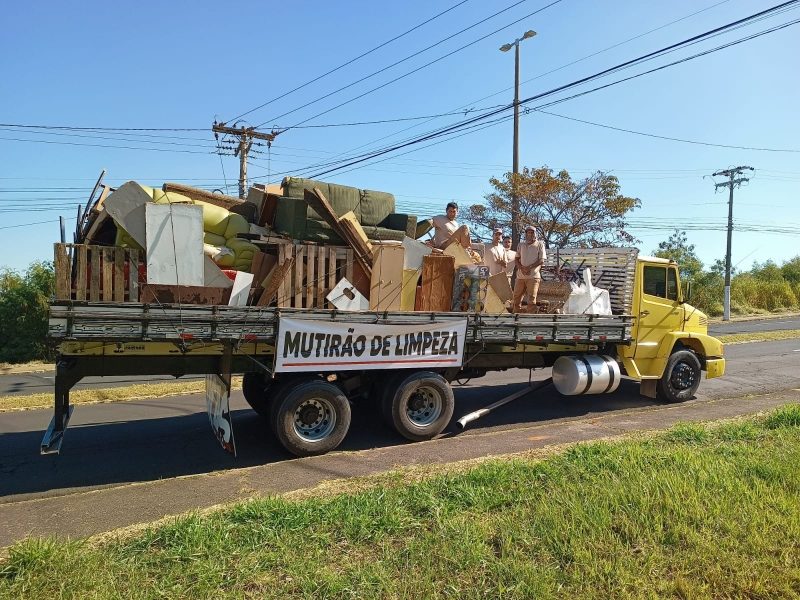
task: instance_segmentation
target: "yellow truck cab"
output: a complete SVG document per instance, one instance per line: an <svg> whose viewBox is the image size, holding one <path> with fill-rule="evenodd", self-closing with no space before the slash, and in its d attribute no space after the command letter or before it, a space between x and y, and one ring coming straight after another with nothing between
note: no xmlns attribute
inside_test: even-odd
<svg viewBox="0 0 800 600"><path fill-rule="evenodd" d="M628 375L641 381L642 395L670 402L682 401L692 397L698 387L702 371L706 371L706 379L724 375L723 343L708 334L708 318L704 313L688 303L688 290L681 288L678 266L674 261L655 257L641 256L637 260L634 281L632 339L630 344L618 347L619 357Z"/></svg>

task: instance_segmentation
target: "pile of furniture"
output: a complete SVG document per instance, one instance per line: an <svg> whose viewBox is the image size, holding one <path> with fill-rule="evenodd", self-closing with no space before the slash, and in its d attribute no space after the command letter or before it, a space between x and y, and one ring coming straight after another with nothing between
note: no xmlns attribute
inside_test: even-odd
<svg viewBox="0 0 800 600"><path fill-rule="evenodd" d="M511 290L505 273L490 278L479 256L456 243L443 250L435 250L418 239L431 229L430 222L395 212L395 197L391 194L287 176L280 186L253 186L244 200L170 182L156 189L131 181L115 189L103 185L97 200L91 199L77 229L75 243L56 246L57 299L272 306L302 308L335 308L339 310L506 312Z"/></svg>

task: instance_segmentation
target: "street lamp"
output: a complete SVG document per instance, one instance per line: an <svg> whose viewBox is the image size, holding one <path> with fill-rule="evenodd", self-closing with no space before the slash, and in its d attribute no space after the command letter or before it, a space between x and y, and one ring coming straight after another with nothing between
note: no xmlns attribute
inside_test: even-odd
<svg viewBox="0 0 800 600"><path fill-rule="evenodd" d="M534 37L537 33L532 30L528 30L522 36L511 43L505 44L499 48L503 53L515 48L515 83L514 106L514 125L513 148L513 174L517 175L519 171L519 64L519 43L524 40ZM519 238L519 201L516 192L516 185L512 186L511 228L512 242L515 248Z"/></svg>

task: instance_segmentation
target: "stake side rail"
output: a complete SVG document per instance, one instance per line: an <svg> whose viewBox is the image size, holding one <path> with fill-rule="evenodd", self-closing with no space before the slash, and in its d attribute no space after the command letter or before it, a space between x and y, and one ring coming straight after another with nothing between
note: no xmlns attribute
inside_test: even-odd
<svg viewBox="0 0 800 600"><path fill-rule="evenodd" d="M383 325L416 325L429 322L441 322L468 319L466 343L519 344L568 343L630 343L633 317L628 315L509 314L495 315L469 313L407 312L343 312L332 310L318 310L212 306L201 306L60 302L51 304L48 336L52 341L125 342L169 341L176 342L199 341L208 343L225 341L275 344L280 315L312 320Z"/></svg>

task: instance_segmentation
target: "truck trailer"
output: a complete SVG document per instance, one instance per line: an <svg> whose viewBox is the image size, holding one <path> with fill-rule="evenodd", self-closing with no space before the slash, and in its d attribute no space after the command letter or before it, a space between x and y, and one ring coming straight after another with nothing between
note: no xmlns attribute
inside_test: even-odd
<svg viewBox="0 0 800 600"><path fill-rule="evenodd" d="M490 314L486 312L358 311L146 302L122 302L85 294L83 300L54 300L50 307L49 336L57 346L54 415L41 443L41 453L59 453L72 410L69 398L70 389L85 376L206 374L206 395L211 425L223 448L235 452L228 402L232 374L243 374L243 395L251 407L268 422L268 429L290 453L299 456L323 454L336 448L348 434L352 410L377 403L388 425L410 441L429 440L440 434L452 420L455 404L451 382L511 369L553 368L553 385L564 395L614 393L623 377L640 382L641 395L665 402L680 402L694 397L704 371L707 379L724 375L723 343L707 334L708 317L689 303L690 289L682 288L677 264L665 259L641 256L635 248L550 249L544 270L591 278L596 287L607 290L612 314ZM69 285L82 285L78 255L88 249L71 246L69 260L64 260L64 244L56 253L56 274ZM123 273L134 286L133 267ZM122 273L120 261L112 262L118 269L109 279Z"/></svg>

